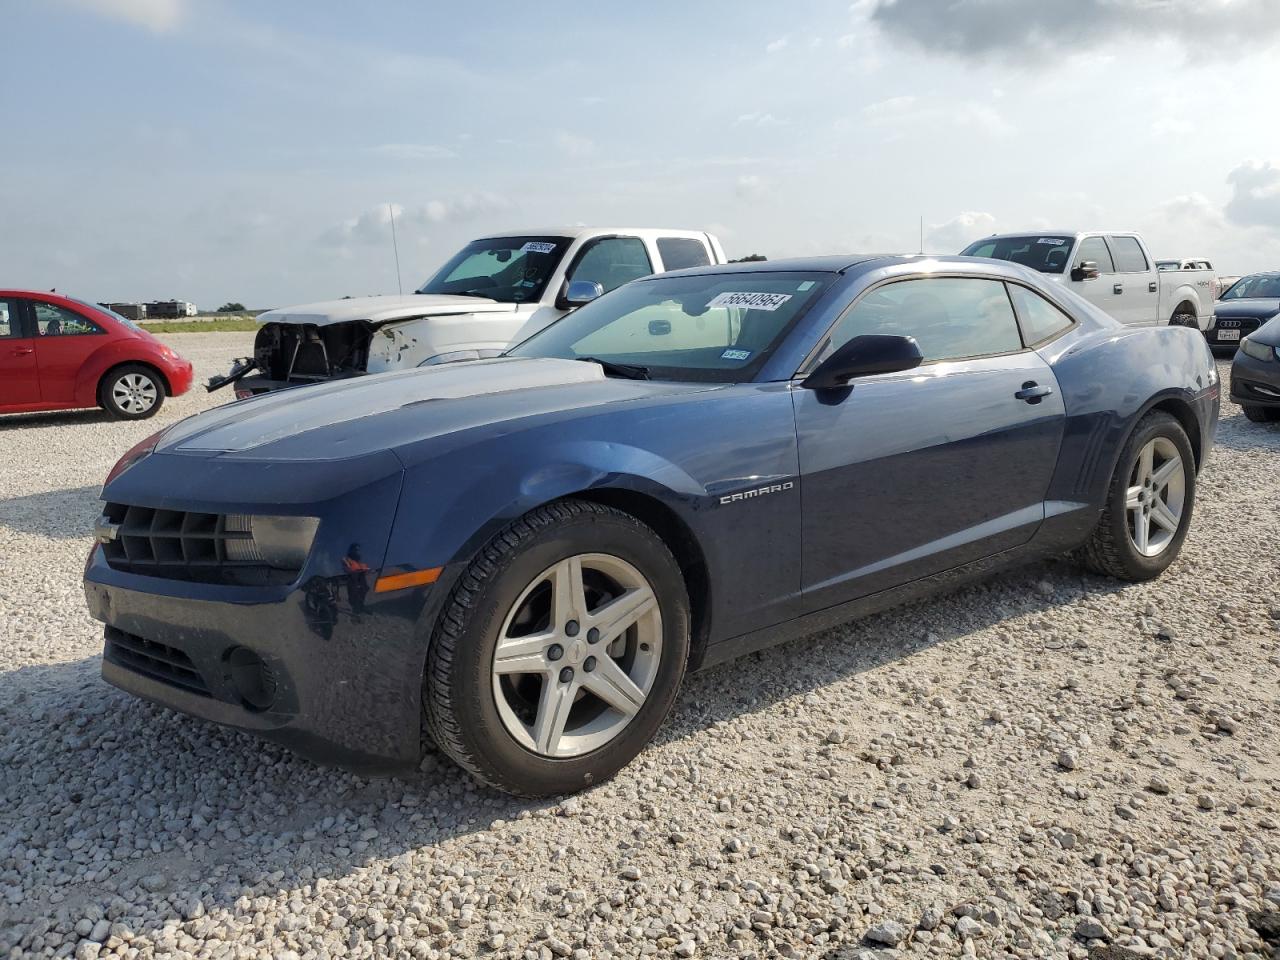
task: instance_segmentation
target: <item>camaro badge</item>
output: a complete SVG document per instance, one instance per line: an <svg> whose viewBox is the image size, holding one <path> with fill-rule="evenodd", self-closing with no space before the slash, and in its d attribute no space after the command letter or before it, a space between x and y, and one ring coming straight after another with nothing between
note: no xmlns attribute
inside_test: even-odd
<svg viewBox="0 0 1280 960"><path fill-rule="evenodd" d="M753 499L771 494L790 490L794 488L794 480L783 483L770 485L720 497L718 502L722 505Z"/></svg>

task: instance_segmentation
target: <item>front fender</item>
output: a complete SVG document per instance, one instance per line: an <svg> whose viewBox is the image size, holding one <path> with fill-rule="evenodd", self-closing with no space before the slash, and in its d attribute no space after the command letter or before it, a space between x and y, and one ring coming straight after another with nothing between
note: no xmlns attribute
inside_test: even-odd
<svg viewBox="0 0 1280 960"><path fill-rule="evenodd" d="M167 393L170 385L162 367L138 348L137 343L126 339L108 342L97 348L82 364L77 373L73 395L76 403L96 407L98 386L104 374L113 367L126 363L140 363L154 368L165 383Z"/></svg>
<svg viewBox="0 0 1280 960"><path fill-rule="evenodd" d="M696 510L708 491L683 469L651 452L625 444L596 440L562 442L542 452L536 463L524 471L511 466L509 445L483 453L489 464L468 478L443 479L431 463L408 471L386 566L421 569L469 562L476 552L504 526L538 506L581 492L605 488L634 491L659 500L681 515ZM426 543L410 532L430 530ZM471 450L471 458L481 451Z"/></svg>

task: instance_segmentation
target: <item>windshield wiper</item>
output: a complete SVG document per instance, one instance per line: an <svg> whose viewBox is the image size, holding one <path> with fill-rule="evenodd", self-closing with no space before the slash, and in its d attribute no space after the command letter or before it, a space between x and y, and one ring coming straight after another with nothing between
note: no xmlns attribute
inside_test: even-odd
<svg viewBox="0 0 1280 960"><path fill-rule="evenodd" d="M580 361L596 363L602 367L606 374L634 380L650 380L649 369L644 366L618 363L589 356L583 356L574 358Z"/></svg>

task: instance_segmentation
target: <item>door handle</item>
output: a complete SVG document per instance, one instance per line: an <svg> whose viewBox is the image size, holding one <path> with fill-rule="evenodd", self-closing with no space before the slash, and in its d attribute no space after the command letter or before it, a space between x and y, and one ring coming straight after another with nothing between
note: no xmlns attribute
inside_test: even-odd
<svg viewBox="0 0 1280 960"><path fill-rule="evenodd" d="M1048 386L1042 386L1033 381L1027 381L1014 395L1016 399L1024 401L1030 404L1039 404L1046 396L1053 394L1053 389Z"/></svg>
<svg viewBox="0 0 1280 960"><path fill-rule="evenodd" d="M1113 285L1113 293L1120 296L1123 292L1123 285L1118 283Z"/></svg>
<svg viewBox="0 0 1280 960"><path fill-rule="evenodd" d="M34 353L34 347L16 347L11 354L16 357L28 356Z"/></svg>
<svg viewBox="0 0 1280 960"><path fill-rule="evenodd" d="M1154 293L1158 292L1158 286L1157 282L1151 282L1149 285L1149 292Z"/></svg>

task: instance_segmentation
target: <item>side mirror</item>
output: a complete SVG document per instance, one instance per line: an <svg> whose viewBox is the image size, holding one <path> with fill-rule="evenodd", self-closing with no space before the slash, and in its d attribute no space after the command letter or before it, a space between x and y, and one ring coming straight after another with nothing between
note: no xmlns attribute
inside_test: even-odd
<svg viewBox="0 0 1280 960"><path fill-rule="evenodd" d="M1099 278L1100 272L1096 262L1092 261L1083 261L1071 271L1071 279L1078 282L1080 281L1095 280Z"/></svg>
<svg viewBox="0 0 1280 960"><path fill-rule="evenodd" d="M594 301L603 295L603 288L601 284L593 281L576 280L569 283L563 301L570 307L578 307Z"/></svg>
<svg viewBox="0 0 1280 960"><path fill-rule="evenodd" d="M817 390L837 389L847 386L849 380L860 376L904 371L916 368L924 361L915 338L893 335L863 335L850 340L825 359L802 383L803 388Z"/></svg>

